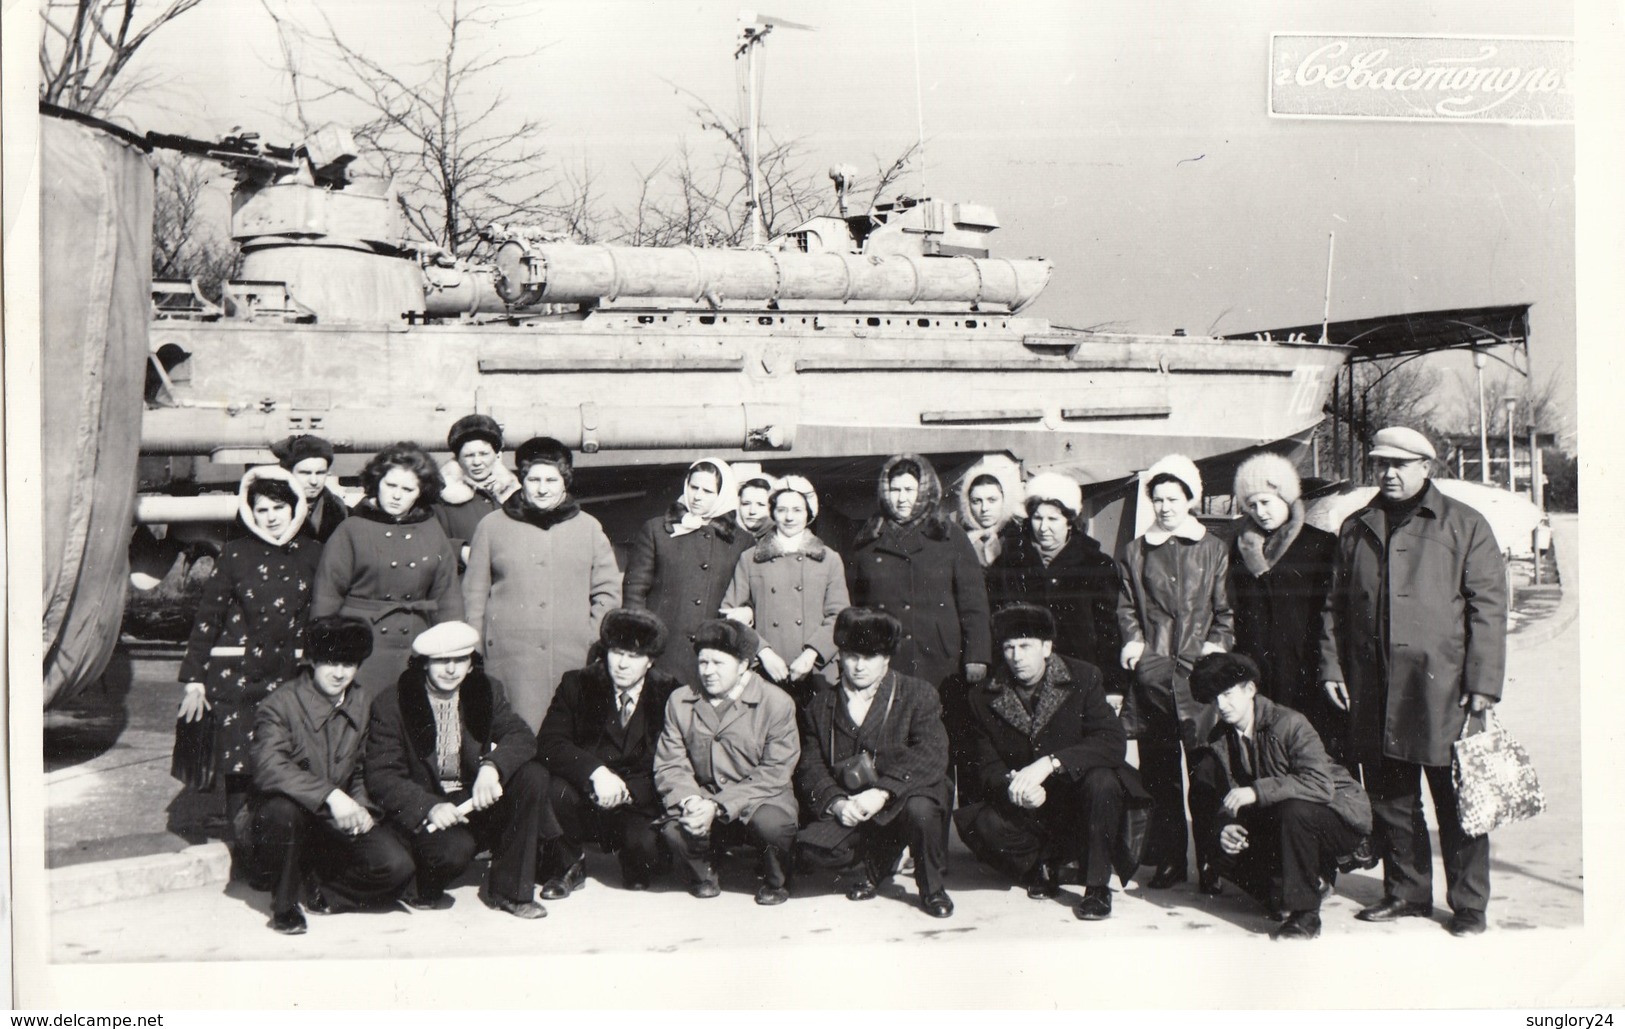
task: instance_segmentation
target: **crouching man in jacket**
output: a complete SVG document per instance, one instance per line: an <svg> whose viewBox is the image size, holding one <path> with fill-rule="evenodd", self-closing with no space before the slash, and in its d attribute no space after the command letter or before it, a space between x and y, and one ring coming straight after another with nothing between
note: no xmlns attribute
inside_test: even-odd
<svg viewBox="0 0 1625 1029"><path fill-rule="evenodd" d="M284 934L303 934L308 928L299 903L307 872L312 879L307 905L318 914L390 902L399 896L412 874L412 859L396 837L374 819L363 783L361 761L370 708L367 691L351 688L358 667L372 652L371 627L358 619L333 616L313 620L306 630L305 659L311 667L270 693L257 709L251 752L254 794L251 800L252 861L259 879L269 882L273 893L271 929Z"/></svg>
<svg viewBox="0 0 1625 1029"><path fill-rule="evenodd" d="M793 699L752 672L749 666L761 647L755 631L729 619L711 619L697 627L693 645L697 656L700 687L682 686L671 695L655 759L655 783L667 813L663 836L689 870L692 896L711 899L721 893L712 857L734 843L748 841L760 850L760 885L754 898L759 905L779 905L788 899L798 812L791 781L801 752Z"/></svg>
<svg viewBox="0 0 1625 1029"><path fill-rule="evenodd" d="M1192 774L1192 805L1206 816L1197 819L1218 837L1212 851L1219 872L1265 902L1281 924L1270 935L1275 939L1312 939L1320 933L1320 879L1332 880L1337 870L1376 866L1369 836L1373 818L1367 795L1342 766L1332 761L1307 717L1257 694L1260 671L1250 657L1237 654L1210 654L1196 661L1190 679L1191 694L1198 703L1215 703L1220 720L1197 755Z"/></svg>
<svg viewBox="0 0 1625 1029"><path fill-rule="evenodd" d="M1048 608L1024 603L1005 606L993 618L994 641L1003 661L986 683L971 692L968 701L979 781L985 800L961 807L954 815L962 838L976 858L1025 882L1029 898L1048 898L1060 893L1058 866L1069 860L1078 860L1086 894L1073 913L1084 921L1106 920L1111 914L1110 876L1115 865L1122 876L1132 874L1137 855L1126 855L1125 805L1142 806L1151 801L1136 771L1125 764L1127 733L1106 699L1100 671L1091 664L1052 653L1057 623Z"/></svg>
<svg viewBox="0 0 1625 1029"><path fill-rule="evenodd" d="M365 764L367 788L410 844L417 867L416 893L407 902L422 910L451 906L444 889L470 865L479 849L489 848L493 853L483 899L488 906L524 919L540 919L547 913L534 899L536 856L545 809L544 772L534 761L536 737L510 706L499 683L486 676L475 652L480 633L467 623L453 620L434 626L413 639L411 660L395 686L383 692L374 703Z"/></svg>
<svg viewBox="0 0 1625 1029"><path fill-rule="evenodd" d="M914 858L922 909L935 918L949 918L955 909L943 885L951 791L947 777L949 746L937 690L924 681L896 673L889 666L902 638L902 623L885 612L849 607L839 613L833 631L841 682L819 690L801 711L801 756L796 775L798 788L817 819L799 835L803 853L821 865L844 868L861 863L862 871L845 892L850 901L872 900L906 844Z"/></svg>
<svg viewBox="0 0 1625 1029"><path fill-rule="evenodd" d="M653 777L654 753L663 728L667 701L681 683L651 666L666 645L667 632L663 623L648 611L617 609L607 612L600 624L598 645L591 652L585 668L564 673L538 733L538 760L549 773L547 799L560 836L547 844L542 899L563 899L585 884L584 842L592 838L618 853L623 883L629 890L647 890L659 860L659 835L653 824L663 813Z"/></svg>

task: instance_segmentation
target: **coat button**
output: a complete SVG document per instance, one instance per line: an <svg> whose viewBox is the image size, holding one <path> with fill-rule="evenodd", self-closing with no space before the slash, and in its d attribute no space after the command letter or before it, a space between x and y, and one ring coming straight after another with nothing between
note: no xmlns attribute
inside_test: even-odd
<svg viewBox="0 0 1625 1029"><path fill-rule="evenodd" d="M411 533L404 534L404 539L409 540L413 538Z"/></svg>
<svg viewBox="0 0 1625 1029"><path fill-rule="evenodd" d="M798 592L802 592L805 588L801 585L797 585L794 589Z"/></svg>
<svg viewBox="0 0 1625 1029"><path fill-rule="evenodd" d="M693 601L694 605L699 606L701 603L701 599L696 597Z"/></svg>
<svg viewBox="0 0 1625 1029"><path fill-rule="evenodd" d="M798 618L797 620L796 618L796 624L799 626L803 624L803 620Z"/></svg>
<svg viewBox="0 0 1625 1029"><path fill-rule="evenodd" d="M390 567L394 568L398 567L398 561L391 561Z"/></svg>
<svg viewBox="0 0 1625 1029"><path fill-rule="evenodd" d="M709 563L707 562L701 564L702 570L709 570Z"/></svg>
<svg viewBox="0 0 1625 1029"><path fill-rule="evenodd" d="M393 536L393 532L391 531L386 530L385 535L387 537L391 537Z"/></svg>

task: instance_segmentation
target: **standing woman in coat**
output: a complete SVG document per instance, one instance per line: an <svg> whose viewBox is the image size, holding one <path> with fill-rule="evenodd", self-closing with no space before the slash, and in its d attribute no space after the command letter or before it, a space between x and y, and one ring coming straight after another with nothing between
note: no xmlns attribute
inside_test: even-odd
<svg viewBox="0 0 1625 1029"><path fill-rule="evenodd" d="M1168 455L1144 472L1145 496L1154 513L1154 522L1145 534L1125 544L1118 558L1120 586L1117 616L1123 639L1121 666L1134 674L1122 719L1138 739L1141 776L1154 801L1146 857L1157 868L1148 885L1159 890L1187 880L1186 850L1189 836L1181 790L1181 747L1192 751L1199 743L1201 708L1190 695L1188 676L1197 658L1232 648L1233 623L1228 594L1228 550L1193 515L1203 489L1196 465L1181 455ZM1203 867L1202 890L1217 893L1217 880Z"/></svg>
<svg viewBox="0 0 1625 1029"><path fill-rule="evenodd" d="M203 593L178 678L185 688L178 717L195 722L211 709L214 715L213 768L224 780L228 815L235 841L246 839L246 823L239 828L252 780L250 752L256 705L283 681L295 677L322 544L300 533L309 507L292 474L274 464L248 469L238 491L239 517L248 534L225 543Z"/></svg>
<svg viewBox="0 0 1625 1029"><path fill-rule="evenodd" d="M1235 652L1250 656L1260 669L1259 694L1306 716L1335 759L1341 760L1345 721L1325 696L1318 679L1322 614L1331 585L1337 543L1333 534L1306 524L1299 476L1290 461L1278 455L1263 452L1248 459L1237 470L1232 494L1247 516L1230 555L1230 588L1235 617Z"/></svg>
<svg viewBox="0 0 1625 1029"><path fill-rule="evenodd" d="M734 609L748 609L749 614L741 619L754 626L764 645L756 656L767 678L801 701L808 699L811 674L835 656L833 633L837 615L849 605L845 571L841 557L809 530L818 513L818 497L809 480L792 474L770 497L773 531L740 556L721 605L732 617Z"/></svg>
<svg viewBox="0 0 1625 1029"><path fill-rule="evenodd" d="M970 684L984 679L991 656L989 612L984 574L967 536L940 508L943 490L935 469L924 457L901 454L888 459L881 470L877 490L881 511L860 530L847 569L851 604L886 611L902 623L905 635L892 666L901 674L923 679L941 688L946 679L961 674Z"/></svg>
<svg viewBox="0 0 1625 1029"><path fill-rule="evenodd" d="M317 571L311 617L339 614L365 619L373 628L374 649L357 673L356 681L374 694L396 682L410 657L412 639L432 624L463 619L463 604L457 581L457 559L447 536L431 512L441 487L441 479L429 455L413 443L399 442L374 455L361 474L366 495L329 540Z"/></svg>
<svg viewBox="0 0 1625 1029"><path fill-rule="evenodd" d="M480 630L486 668L506 689L513 709L536 732L564 673L584 666L604 614L620 604L622 579L610 542L596 518L582 511L569 492L574 464L569 449L552 437L528 439L516 452L520 489L508 497L500 510L486 516L475 530L462 586L466 620Z"/></svg>
<svg viewBox="0 0 1625 1029"><path fill-rule="evenodd" d="M738 491L730 465L715 457L694 462L686 473L682 495L666 514L646 521L633 543L624 580L624 607L651 611L668 627L672 642L657 659L656 668L690 686L697 681L697 663L691 644L699 624L717 618L740 553L755 544L754 536L740 528L735 518Z"/></svg>
<svg viewBox="0 0 1625 1029"><path fill-rule="evenodd" d="M1121 642L1115 613L1120 588L1115 565L1093 538L1079 528L1083 492L1076 482L1058 473L1040 473L1025 486L1028 532L1016 537L988 570L990 605L995 611L1011 603L1028 603L1048 608L1057 620L1054 653L1094 665L1101 673L1105 692L1120 699L1125 690L1119 662Z"/></svg>

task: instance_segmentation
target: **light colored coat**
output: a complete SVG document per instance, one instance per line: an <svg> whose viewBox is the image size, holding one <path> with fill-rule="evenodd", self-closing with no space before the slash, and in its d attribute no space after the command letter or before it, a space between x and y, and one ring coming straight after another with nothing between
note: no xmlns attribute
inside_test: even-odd
<svg viewBox="0 0 1625 1029"><path fill-rule="evenodd" d="M745 822L763 805L778 808L795 820L798 810L791 782L801 754L794 700L783 691L751 672L740 696L720 713L694 687L684 686L674 692L667 705L665 726L657 746L654 767L655 784L666 810L676 812L686 797L698 795L717 802L726 822Z"/></svg>
<svg viewBox="0 0 1625 1029"><path fill-rule="evenodd" d="M584 666L604 613L620 605L623 581L611 545L597 519L579 510L546 526L512 516L508 509L519 507L511 496L504 509L488 514L475 530L463 579L463 598L468 622L480 630L487 672L504 686L514 710L534 732L539 728L563 674Z"/></svg>
<svg viewBox="0 0 1625 1029"><path fill-rule="evenodd" d="M834 656L833 627L837 616L849 603L844 564L839 554L808 533L800 550L787 553L777 532L772 533L751 549L741 554L722 602L724 608L747 606L754 611L754 627L764 643L788 663L793 661L806 646L816 650L822 664Z"/></svg>
<svg viewBox="0 0 1625 1029"><path fill-rule="evenodd" d="M1390 540L1385 539L1386 515L1376 501L1348 516L1339 530L1333 582L1323 619L1320 659L1321 680L1344 681L1349 694L1349 758L1369 761L1378 755L1428 766L1447 766L1467 713L1459 703L1466 692L1500 699L1505 668L1507 599L1504 562L1489 525L1479 512L1447 497L1429 482L1420 506ZM1382 598L1386 589L1388 616L1384 625Z"/></svg>

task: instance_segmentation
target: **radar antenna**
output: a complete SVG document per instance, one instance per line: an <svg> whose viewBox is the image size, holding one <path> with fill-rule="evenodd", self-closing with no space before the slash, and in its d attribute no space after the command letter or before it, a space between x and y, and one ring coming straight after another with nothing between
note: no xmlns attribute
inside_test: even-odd
<svg viewBox="0 0 1625 1029"><path fill-rule="evenodd" d="M745 58L747 65L747 102L749 110L748 153L748 204L753 247L761 245L764 227L761 216L759 157L759 137L760 115L756 52L773 28L784 28L813 31L815 27L748 10L740 10L739 15L740 41L734 55L735 59Z"/></svg>

